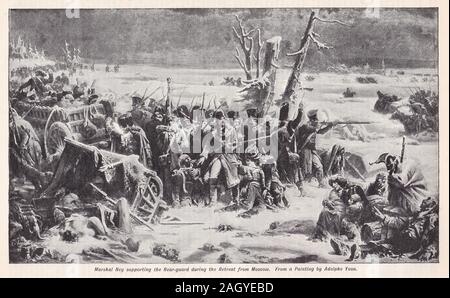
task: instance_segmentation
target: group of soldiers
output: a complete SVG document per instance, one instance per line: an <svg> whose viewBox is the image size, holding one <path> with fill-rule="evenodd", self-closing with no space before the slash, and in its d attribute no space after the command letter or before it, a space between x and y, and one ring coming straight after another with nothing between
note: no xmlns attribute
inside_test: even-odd
<svg viewBox="0 0 450 298"><path fill-rule="evenodd" d="M148 98L133 95L131 112L117 114L111 105L105 105L105 128L108 136L107 147L113 152L128 155L137 155L144 166L155 171L163 182L163 199L175 208L188 205L209 206L221 212L238 211L240 217L249 217L265 209L273 210L288 208L290 204L285 194L288 185L296 187L302 197L305 183L316 180L319 187L331 187L330 196L323 201L324 209L320 215L313 238L321 240L331 235L335 236L331 242L336 252L349 255L353 260L361 250L395 250L398 243L410 243L408 250L420 250L423 258L435 258L436 232L436 203L427 197L424 179L418 168L403 162L403 158L386 153L381 155L375 163L386 164L387 173L378 175L375 181L365 190L359 185L344 178L345 147L334 145L324 156L317 147L318 137L330 131L339 122L324 122L319 120L319 112L316 108L305 112L301 103L293 114L288 103L281 104L278 119L261 116L256 108L248 109L243 117L239 112L231 110L226 111L220 107L210 110L196 104L189 108L185 105L172 106L168 93L164 103ZM10 156L13 160L12 167L18 169L31 180L37 191L42 190L51 177L52 160L58 158L47 156L44 162L39 138L33 128L26 120L11 109L10 116ZM40 71L21 85L16 93L24 95L16 100L30 99L23 90L33 90L36 97L42 99L47 97L66 98L88 98L82 103L89 105L99 99L94 88L78 83L65 94L64 87L70 86L68 77L63 73L53 79L53 73ZM276 154L257 145L259 141L273 140L273 136L276 141ZM377 223L378 242L372 242L375 233L368 223ZM425 232L424 223L432 230ZM417 233L413 235L411 231L415 226ZM367 228L372 232L368 238Z"/></svg>
<svg viewBox="0 0 450 298"><path fill-rule="evenodd" d="M384 257L401 257L406 256L426 262L439 256L438 245L439 223L438 225L439 206L436 200L429 193L425 179L417 164L412 160L404 160L403 156L398 156L388 153L382 153L373 164L384 164L387 171L378 173L374 181L366 187L361 184L340 176L329 178L330 191L328 197L323 200L323 209L319 216L312 240L329 240L334 252L339 255L347 256L349 261L373 255Z"/></svg>
<svg viewBox="0 0 450 298"><path fill-rule="evenodd" d="M158 104L152 99L148 100L134 95L132 111L120 115L114 112L112 107L106 109L105 125L108 137L108 149L114 152L127 155L136 154L143 165L156 171L164 184L164 199L175 207L189 204L215 206L219 200L227 205L222 211L242 209L244 216L253 214L264 208L285 208L289 206L285 193L286 185L296 185L302 196L304 180L317 179L319 187L325 187L324 178L335 174L343 174L345 148L335 145L327 156L320 155L316 146L317 135L324 134L332 128L334 123L319 122L317 109L304 112L301 104L298 108L295 119L289 119L289 104L282 104L278 119L266 117L264 121L259 121L257 109L247 109L245 117L239 117L239 112L231 110L225 111L220 107L210 111L198 105L189 108L183 104L175 108L166 99L166 104ZM86 84L76 84L70 91L66 91L70 79L63 72L54 79L52 72L39 71L19 87L15 95L20 95L16 100L30 99L53 100L56 106L67 101L67 105L75 104L77 99L86 98L82 104L92 104L99 99L93 87ZM277 154L262 150L251 139L253 135L263 142L276 135ZM272 131L267 130L268 124L273 127ZM306 113L307 121L302 121ZM28 96L31 89L33 94Z"/></svg>
<svg viewBox="0 0 450 298"><path fill-rule="evenodd" d="M141 162L154 168L163 181L165 200L175 207L188 204L214 206L221 200L227 206L220 211L243 210L242 216L249 216L267 208L285 208L290 205L284 193L287 185L297 186L302 196L304 181L317 180L319 187L325 187L324 178L335 174L343 174L345 148L335 145L326 156L319 153L316 147L317 135L324 134L334 126L333 122L323 123L318 120L318 110L312 110L306 113L308 120L301 124L304 116L303 106L299 106L296 117L292 120L288 120L289 104L282 105L279 119L268 119L258 122L258 111L253 108L247 110L245 117L239 117L239 112L231 110L225 111L220 108L208 111L200 106L189 107L181 105L174 109L156 105L152 99L149 103L137 96L133 98L134 106L131 112L121 116L110 123L118 123L117 129L111 129L111 137L115 140L111 148L119 148L125 144L135 144L130 152L141 156ZM254 140L265 141L276 136L277 155L257 146ZM122 137L128 133L139 136L138 141L130 142ZM124 148L116 152L124 153L128 150ZM201 143L196 143L196 136L200 139ZM268 128L271 124L273 128L270 132Z"/></svg>

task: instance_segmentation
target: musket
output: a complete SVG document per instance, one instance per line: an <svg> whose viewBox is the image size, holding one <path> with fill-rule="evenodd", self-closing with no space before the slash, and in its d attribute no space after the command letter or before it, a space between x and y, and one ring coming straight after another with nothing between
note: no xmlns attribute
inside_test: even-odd
<svg viewBox="0 0 450 298"><path fill-rule="evenodd" d="M322 121L324 122L320 122L320 124L328 124L332 123L336 125L343 125L352 124L354 125L359 124L364 125L373 124L377 122L365 121L339 121L335 122L327 121Z"/></svg>
<svg viewBox="0 0 450 298"><path fill-rule="evenodd" d="M158 90L162 87L160 86L158 87L150 93L147 97L143 97L143 100L145 100L151 96Z"/></svg>
<svg viewBox="0 0 450 298"><path fill-rule="evenodd" d="M403 136L402 141L402 145L400 157L400 162L402 163L404 159L404 155L405 151L406 140L405 136Z"/></svg>
<svg viewBox="0 0 450 298"><path fill-rule="evenodd" d="M363 181L366 181L365 177L361 174L359 170L351 163L345 155L344 154L344 159L345 161L356 173Z"/></svg>
<svg viewBox="0 0 450 298"><path fill-rule="evenodd" d="M202 99L201 109L203 110L204 106L205 96L205 92L203 92Z"/></svg>
<svg viewBox="0 0 450 298"><path fill-rule="evenodd" d="M166 100L165 107L167 115L167 116L171 116L172 110L172 103L170 98L171 92L171 77L167 78L167 89Z"/></svg>
<svg viewBox="0 0 450 298"><path fill-rule="evenodd" d="M33 104L29 110L24 113L21 117L22 119L26 119L24 118L35 108L36 104Z"/></svg>
<svg viewBox="0 0 450 298"><path fill-rule="evenodd" d="M178 108L179 104L180 104L181 98L186 88L185 86L180 94L179 98L178 99L176 107Z"/></svg>
<svg viewBox="0 0 450 298"><path fill-rule="evenodd" d="M190 104L189 111L193 111L192 110L194 104L194 102L196 98L195 95L192 99L192 100Z"/></svg>
<svg viewBox="0 0 450 298"><path fill-rule="evenodd" d="M212 97L209 101L208 105L206 109L209 110L211 105L211 102L214 101L212 100L216 98L214 97L216 96ZM215 105L215 102L214 103ZM215 107L216 109L216 106Z"/></svg>
<svg viewBox="0 0 450 298"><path fill-rule="evenodd" d="M146 94L148 89L148 87L147 87L144 92L141 99L142 99L143 102L145 99Z"/></svg>

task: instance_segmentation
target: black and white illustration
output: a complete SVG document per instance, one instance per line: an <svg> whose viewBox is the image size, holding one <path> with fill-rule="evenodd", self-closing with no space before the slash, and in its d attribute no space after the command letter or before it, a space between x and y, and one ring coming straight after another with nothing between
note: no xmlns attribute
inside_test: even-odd
<svg viewBox="0 0 450 298"><path fill-rule="evenodd" d="M439 143L438 8L331 8L322 8L68 9L9 9L9 263L17 263L242 264L319 263L342 264L417 263L439 262Z"/></svg>

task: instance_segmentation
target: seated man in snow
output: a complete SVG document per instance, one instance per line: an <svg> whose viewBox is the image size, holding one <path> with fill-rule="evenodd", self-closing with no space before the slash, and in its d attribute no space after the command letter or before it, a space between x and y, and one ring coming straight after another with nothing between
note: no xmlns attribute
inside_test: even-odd
<svg viewBox="0 0 450 298"><path fill-rule="evenodd" d="M401 162L400 161L399 157L387 153L383 153L379 157L373 164L384 163L388 172L388 176L387 180L388 184L388 200L391 205L395 207L400 207L406 210L410 215L420 210L421 202L428 197L427 187L424 175L422 173L417 165L413 161Z"/></svg>
<svg viewBox="0 0 450 298"><path fill-rule="evenodd" d="M264 163L262 166L262 170L264 171L265 179L265 183L268 190L273 200L272 201L273 205L278 206L276 207L282 208L289 207L289 203L287 199L285 194L286 186L281 182L279 174L277 168L276 162L272 163Z"/></svg>
<svg viewBox="0 0 450 298"><path fill-rule="evenodd" d="M364 204L364 208L363 213L361 217L361 222L362 224L370 222L373 222L377 220L377 218L374 214L374 207L381 209L389 205L389 203L387 200L387 175L384 173L378 173L374 181L369 184L366 190L366 194L367 200L366 204Z"/></svg>
<svg viewBox="0 0 450 298"><path fill-rule="evenodd" d="M266 191L265 177L264 172L259 165L260 154L256 151L246 153L245 165L240 165L238 169L239 174L243 176L244 185L241 191L241 198L239 205L247 211L239 215L242 217L249 217L252 215L259 213L259 211L266 209L265 198Z"/></svg>
<svg viewBox="0 0 450 298"><path fill-rule="evenodd" d="M425 206L421 203L427 198L427 190L424 177L417 166L412 162L407 162L401 163L398 157L383 152L373 164L384 163L388 172L388 187L387 200L389 205L385 207L381 207L373 206L373 215L377 218L378 226L375 226L371 239L365 239L368 243L364 247L367 253L375 253L383 255L397 255L417 249L417 246L413 244L420 239L418 230L413 233L405 233L411 226L414 222L418 223L417 218L424 217L423 210ZM409 236L414 236L412 242ZM417 232L419 235L412 235Z"/></svg>
<svg viewBox="0 0 450 298"><path fill-rule="evenodd" d="M336 236L345 235L349 239L359 238L358 226L359 226L364 204L367 200L364 192L360 186L352 183L346 179L341 177L335 177L329 180L329 183L332 188L327 199L325 199L322 203L324 207L320 214L312 239L323 240L327 239L330 236Z"/></svg>
<svg viewBox="0 0 450 298"><path fill-rule="evenodd" d="M194 168L193 163L188 154L183 154L178 158L179 168L173 170L171 175L172 185L171 192L173 204L174 207L189 205L191 201L195 205L199 205L201 196L204 189L201 179L201 174L199 168Z"/></svg>
<svg viewBox="0 0 450 298"><path fill-rule="evenodd" d="M406 254L411 258L426 261L438 257L438 241L439 227L438 212L439 208L437 202L431 197L421 202L420 210L410 215L406 209L399 207L388 206L381 210L375 208L375 214L378 218L380 228L374 231L372 240L361 246L364 254L376 254L380 256L400 256Z"/></svg>
<svg viewBox="0 0 450 298"><path fill-rule="evenodd" d="M238 173L241 177L241 190L238 202L233 202L227 207L220 209L220 211L230 211L243 210L245 211L238 216L245 217L250 217L250 216L258 213L266 208L265 200L266 188L264 171L260 167L258 164L260 158L260 154L255 150L248 148L245 157L245 165L239 164L238 167Z"/></svg>

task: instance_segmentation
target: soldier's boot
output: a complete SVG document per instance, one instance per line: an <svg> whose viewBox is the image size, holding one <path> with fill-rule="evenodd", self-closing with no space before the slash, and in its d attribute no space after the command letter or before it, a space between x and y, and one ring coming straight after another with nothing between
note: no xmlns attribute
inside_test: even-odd
<svg viewBox="0 0 450 298"><path fill-rule="evenodd" d="M171 197L172 201L172 207L175 208L180 208L181 204L180 195L180 191L178 186L174 185L173 184L174 190L173 188Z"/></svg>
<svg viewBox="0 0 450 298"><path fill-rule="evenodd" d="M290 207L290 204L286 197L284 193L282 195L282 201L285 207L288 208Z"/></svg>
<svg viewBox="0 0 450 298"><path fill-rule="evenodd" d="M300 197L303 197L304 193L304 189L303 186L305 178L301 166L297 164L297 174L298 176L296 180L294 181L298 181L295 184L300 194Z"/></svg>
<svg viewBox="0 0 450 298"><path fill-rule="evenodd" d="M236 186L231 189L232 193L232 202L236 204L237 205L241 204L240 203L240 197L239 186Z"/></svg>
<svg viewBox="0 0 450 298"><path fill-rule="evenodd" d="M217 179L212 178L211 180L210 178L209 187L210 187L209 192L209 200L206 205L209 206L213 206L217 204L218 198L218 190Z"/></svg>
<svg viewBox="0 0 450 298"><path fill-rule="evenodd" d="M300 197L303 197L304 192L303 183L304 182L300 181L296 183L297 188L300 194Z"/></svg>

